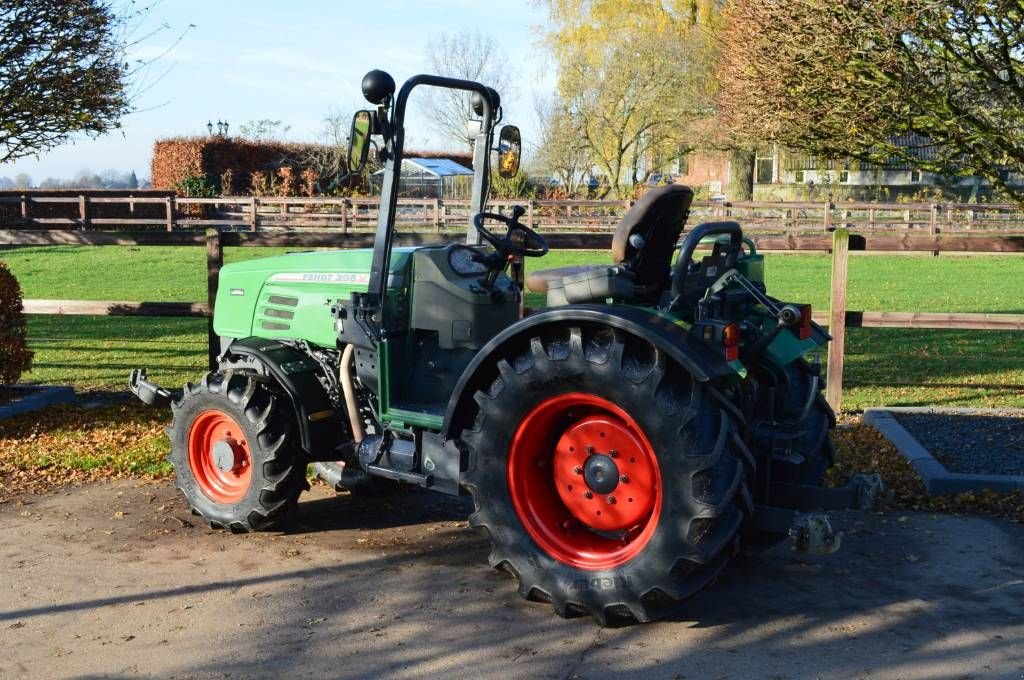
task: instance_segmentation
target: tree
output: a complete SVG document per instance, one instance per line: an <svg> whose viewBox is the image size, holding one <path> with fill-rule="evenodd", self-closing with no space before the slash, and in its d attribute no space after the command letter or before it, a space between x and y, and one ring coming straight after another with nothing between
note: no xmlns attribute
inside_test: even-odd
<svg viewBox="0 0 1024 680"><path fill-rule="evenodd" d="M875 165L898 160L918 169L945 174L979 175L1024 200L1020 187L1007 186L1007 171L1024 169L1024 27L1024 3L1019 0L829 0L783 3L764 0L737 0L728 7L723 42L719 103L723 120L729 131L752 140L773 141L823 157L848 157Z"/></svg>
<svg viewBox="0 0 1024 680"><path fill-rule="evenodd" d="M16 189L30 189L33 185L33 181L30 175L26 173L17 173L14 179Z"/></svg>
<svg viewBox="0 0 1024 680"><path fill-rule="evenodd" d="M21 288L5 262L0 261L0 385L17 383L23 372L31 369L33 353L27 346L27 334L24 314Z"/></svg>
<svg viewBox="0 0 1024 680"><path fill-rule="evenodd" d="M247 139L260 142L279 140L283 139L292 126L284 124L282 120L262 119L255 119L241 123L238 128L238 136Z"/></svg>
<svg viewBox="0 0 1024 680"><path fill-rule="evenodd" d="M350 131L352 115L335 108L330 108L321 121L321 127L315 144L303 145L297 162L316 173L316 179L309 176L309 183L313 184L320 193L329 193L337 187L348 172L347 157L348 135Z"/></svg>
<svg viewBox="0 0 1024 680"><path fill-rule="evenodd" d="M126 188L130 190L134 190L139 188L139 183L136 175L133 169L129 175L126 184L127 184Z"/></svg>
<svg viewBox="0 0 1024 680"><path fill-rule="evenodd" d="M512 84L514 73L508 63L508 59L492 37L478 32L464 31L453 35L443 34L428 39L426 51L434 73L444 76L479 82L496 90L504 102L513 101L515 94ZM457 90L431 88L428 93L429 114L438 133L447 139L461 146L471 146L471 140L467 133L468 122L474 118L471 106L471 95Z"/></svg>
<svg viewBox="0 0 1024 680"><path fill-rule="evenodd" d="M535 112L538 123L538 138L535 144L534 162L546 173L554 175L569 195L575 194L584 174L595 164L591 161L586 145L577 134L572 116L564 102L558 96L547 98L540 98L535 101Z"/></svg>
<svg viewBox="0 0 1024 680"><path fill-rule="evenodd" d="M712 115L714 31L718 14L715 0L666 0L658 3L647 0L547 0L551 28L547 37L558 65L558 90L569 111L575 133L589 153L591 159L609 183L605 192L621 198L632 195L633 183L644 174L646 164L650 159L673 160L696 146L693 124Z"/></svg>
<svg viewBox="0 0 1024 680"><path fill-rule="evenodd" d="M118 126L118 120L131 108L125 85L130 66L125 61L125 44L120 38L118 21L106 0L5 0L0 7L0 102L0 163L43 152L65 141L73 132L96 136Z"/></svg>

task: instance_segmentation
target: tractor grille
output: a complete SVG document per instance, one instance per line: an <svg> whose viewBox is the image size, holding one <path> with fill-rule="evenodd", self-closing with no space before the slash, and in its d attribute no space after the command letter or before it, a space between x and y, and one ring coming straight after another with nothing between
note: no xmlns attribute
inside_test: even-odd
<svg viewBox="0 0 1024 680"><path fill-rule="evenodd" d="M279 331L290 331L290 321L294 318L295 312L293 308L297 307L299 299L295 297L276 295L268 295L261 303L259 310L259 327L264 330Z"/></svg>

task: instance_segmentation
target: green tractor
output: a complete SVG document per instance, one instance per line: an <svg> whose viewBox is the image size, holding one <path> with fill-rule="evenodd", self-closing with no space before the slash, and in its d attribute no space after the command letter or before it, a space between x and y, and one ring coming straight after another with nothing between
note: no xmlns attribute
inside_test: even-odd
<svg viewBox="0 0 1024 680"><path fill-rule="evenodd" d="M809 306L783 303L765 293L763 258L733 221L698 225L679 243L694 193L676 184L651 189L629 210L615 231L609 265L532 272L526 285L547 295L547 307L522 316L522 285L509 274L511 264L547 253L545 239L521 220L523 209L505 215L486 212L492 148L501 113L499 94L478 83L428 75L413 76L395 96L395 81L383 71L370 71L361 86L373 109L355 114L350 138L349 171L361 173L374 137L385 169L374 249L291 254L226 265L220 274L213 324L221 342L217 367L176 395L147 380L143 368L132 372L130 387L145 403L172 407L170 458L186 501L212 526L242 533L266 528L294 508L307 485L307 465L336 488L358 492L405 485L473 497L471 520L491 541L490 564L516 576L522 597L550 602L559 616L589 614L603 624L657 619L715 578L733 555L791 537L800 548L831 553L840 542L825 516L812 510L863 505L877 489L865 479L838 491L819 486L834 454L829 434L835 418L822 396L819 363L805 359L828 343L829 336L812 321ZM421 85L469 92L478 118L470 223L466 243L395 247L394 242L408 97ZM505 125L498 134L498 169L506 177L517 172L521 145L518 129Z"/></svg>

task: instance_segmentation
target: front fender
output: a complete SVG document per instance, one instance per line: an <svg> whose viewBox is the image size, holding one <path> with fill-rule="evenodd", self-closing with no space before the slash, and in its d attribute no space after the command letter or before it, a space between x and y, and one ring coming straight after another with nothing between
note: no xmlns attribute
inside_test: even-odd
<svg viewBox="0 0 1024 680"><path fill-rule="evenodd" d="M704 382L736 374L724 358L715 354L707 345L691 336L685 328L649 309L622 305L577 305L554 308L528 317L510 326L496 336L480 350L463 372L447 404L442 435L445 440L454 437L465 424L460 419L476 391L486 386L481 384L480 369L502 357L507 347L544 326L566 326L580 322L600 324L631 334L649 341L693 375L695 379Z"/></svg>
<svg viewBox="0 0 1024 680"><path fill-rule="evenodd" d="M225 351L227 355L251 357L264 366L288 396L294 410L296 424L302 448L306 453L315 459L317 455L333 450L339 443L345 441L337 413L317 375L321 368L315 361L296 348L271 339L250 337L232 341Z"/></svg>

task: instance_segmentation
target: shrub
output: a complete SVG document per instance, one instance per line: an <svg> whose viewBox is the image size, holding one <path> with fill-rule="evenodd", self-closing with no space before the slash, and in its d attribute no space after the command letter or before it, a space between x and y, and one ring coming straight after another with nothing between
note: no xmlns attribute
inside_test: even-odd
<svg viewBox="0 0 1024 680"><path fill-rule="evenodd" d="M255 171L251 173L250 184L250 191L251 195L259 197L272 194L273 188L271 178L261 171Z"/></svg>
<svg viewBox="0 0 1024 680"><path fill-rule="evenodd" d="M530 184L526 175L522 170L519 170L516 175L510 178L505 178L496 173L491 176L491 193L494 198L503 199L533 198L536 193L536 188Z"/></svg>
<svg viewBox="0 0 1024 680"><path fill-rule="evenodd" d="M13 384L19 380L23 372L30 370L34 353L27 348L26 325L23 309L21 288L17 281L4 262L0 261L0 384Z"/></svg>
<svg viewBox="0 0 1024 680"><path fill-rule="evenodd" d="M293 168L289 166L282 166L277 169L277 175L278 179L277 188L277 195L284 197L293 196L296 192L296 186L297 180L295 172Z"/></svg>
<svg viewBox="0 0 1024 680"><path fill-rule="evenodd" d="M190 176L177 183L174 187L178 194L187 197L203 197L207 198L214 197L219 193L217 187L212 178L207 175L197 175L195 176Z"/></svg>
<svg viewBox="0 0 1024 680"><path fill-rule="evenodd" d="M300 176L301 180L301 192L304 196L311 197L315 195L319 179L319 175L316 171L308 167L307 169L303 170Z"/></svg>
<svg viewBox="0 0 1024 680"><path fill-rule="evenodd" d="M221 173L220 180L220 185L221 195L226 196L234 196L234 175L233 170L230 168Z"/></svg>

